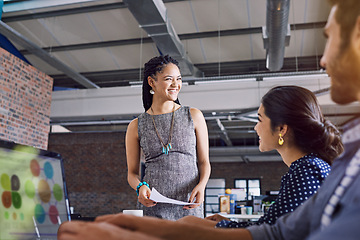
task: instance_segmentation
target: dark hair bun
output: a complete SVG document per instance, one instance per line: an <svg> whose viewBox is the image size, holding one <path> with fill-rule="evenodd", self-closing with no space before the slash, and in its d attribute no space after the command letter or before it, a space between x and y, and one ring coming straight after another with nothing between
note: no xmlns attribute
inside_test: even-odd
<svg viewBox="0 0 360 240"><path fill-rule="evenodd" d="M323 154L320 150L319 155L323 155L328 157L331 162L340 154L344 151L343 145L341 139L341 135L338 129L328 120L324 120L323 123L323 132L321 136L319 136L323 146L321 149L323 149L324 153Z"/></svg>

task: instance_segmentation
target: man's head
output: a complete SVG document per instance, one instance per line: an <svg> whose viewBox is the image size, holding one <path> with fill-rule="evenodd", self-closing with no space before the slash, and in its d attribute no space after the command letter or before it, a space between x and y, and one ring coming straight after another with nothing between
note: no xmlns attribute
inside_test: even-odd
<svg viewBox="0 0 360 240"><path fill-rule="evenodd" d="M331 96L334 101L340 104L344 104L356 101L360 101L360 0L330 0L333 6L329 16L328 21L325 27L324 33L327 38L324 54L320 63L325 68L331 79Z"/></svg>

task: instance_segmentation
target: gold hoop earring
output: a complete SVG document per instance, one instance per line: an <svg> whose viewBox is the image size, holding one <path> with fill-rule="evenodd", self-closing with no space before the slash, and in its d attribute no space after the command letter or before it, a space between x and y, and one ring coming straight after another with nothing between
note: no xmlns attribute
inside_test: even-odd
<svg viewBox="0 0 360 240"><path fill-rule="evenodd" d="M284 138L283 140L282 135L280 132L279 137L278 143L281 147L284 143Z"/></svg>
<svg viewBox="0 0 360 240"><path fill-rule="evenodd" d="M151 89L150 92L150 94L154 95L154 93L155 93L153 89Z"/></svg>

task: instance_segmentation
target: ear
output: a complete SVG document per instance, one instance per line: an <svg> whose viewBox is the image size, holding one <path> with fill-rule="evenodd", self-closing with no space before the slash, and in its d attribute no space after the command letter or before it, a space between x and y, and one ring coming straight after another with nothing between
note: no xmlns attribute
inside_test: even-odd
<svg viewBox="0 0 360 240"><path fill-rule="evenodd" d="M279 134L280 132L283 137L287 134L289 129L288 126L289 125L283 124L285 125L280 125L279 128Z"/></svg>
<svg viewBox="0 0 360 240"><path fill-rule="evenodd" d="M153 81L155 80L150 76L148 76L147 81L148 79L148 84L151 85L149 86L153 88L154 84Z"/></svg>
<svg viewBox="0 0 360 240"><path fill-rule="evenodd" d="M352 34L351 39L354 45L355 49L359 54L360 52L360 16L358 16L356 20Z"/></svg>

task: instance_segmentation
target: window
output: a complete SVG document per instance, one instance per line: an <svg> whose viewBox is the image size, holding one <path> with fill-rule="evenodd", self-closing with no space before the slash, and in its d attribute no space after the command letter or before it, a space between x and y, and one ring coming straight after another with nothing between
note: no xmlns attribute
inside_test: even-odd
<svg viewBox="0 0 360 240"><path fill-rule="evenodd" d="M235 188L237 188L244 189L246 194L245 199L237 199L240 200L250 200L253 198L250 196L260 196L261 189L260 188L260 179L236 179L235 182Z"/></svg>
<svg viewBox="0 0 360 240"><path fill-rule="evenodd" d="M205 216L208 216L219 212L219 195L224 195L225 193L225 179L209 179L205 191L205 201L204 205L205 211Z"/></svg>

